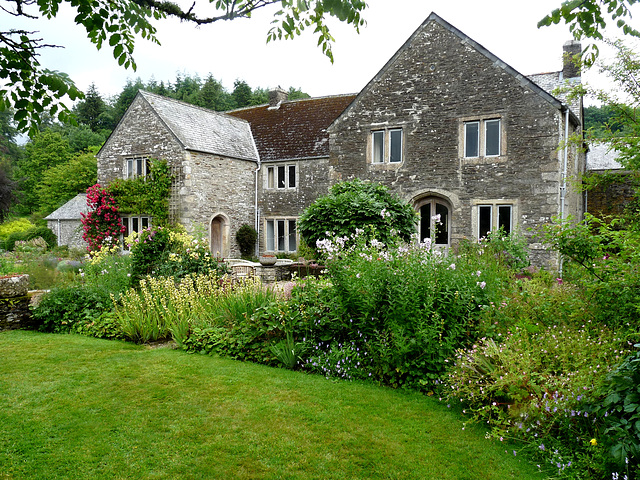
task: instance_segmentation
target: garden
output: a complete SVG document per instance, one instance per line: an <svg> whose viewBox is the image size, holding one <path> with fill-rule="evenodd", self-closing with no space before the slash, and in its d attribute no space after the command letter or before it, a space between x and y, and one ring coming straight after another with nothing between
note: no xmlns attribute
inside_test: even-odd
<svg viewBox="0 0 640 480"><path fill-rule="evenodd" d="M478 243L464 242L448 252L414 236L415 212L380 186L355 181L336 185L328 195L311 206L300 219L298 228L326 269L320 278L308 277L277 285L265 285L255 278L233 279L225 265L210 256L206 241L178 226L150 227L126 237L127 255L111 235L105 235L87 258L76 255L77 260L52 261L53 252L38 240L25 240L1 261L5 274L30 264L34 272L47 269L47 261L59 264L50 275L36 274L51 289L32 312L44 333L71 333L141 345L170 342L187 355L176 361L183 365L204 355L259 364L276 372L293 370L307 378L328 379L347 389L385 387L436 403L425 408L445 409L461 421L457 436L468 430L551 479L638 478L640 439L640 357L637 318L640 305L639 234L637 225L628 219L605 222L591 217L583 224L556 222L540 234L549 247L563 254L563 277L529 266L525 238L518 232L494 232ZM317 219L335 219L335 229Z"/></svg>

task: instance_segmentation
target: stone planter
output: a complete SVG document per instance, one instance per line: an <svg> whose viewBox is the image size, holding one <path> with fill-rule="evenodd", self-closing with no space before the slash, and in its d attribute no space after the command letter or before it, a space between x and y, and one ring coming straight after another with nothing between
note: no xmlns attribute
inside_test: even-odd
<svg viewBox="0 0 640 480"><path fill-rule="evenodd" d="M13 275L8 275L0 277L0 298L6 298L21 297L26 295L28 291L29 281L29 276L26 274L15 274Z"/></svg>
<svg viewBox="0 0 640 480"><path fill-rule="evenodd" d="M266 266L271 266L275 265L277 261L277 257L273 255L263 255L259 257L259 261L261 265Z"/></svg>

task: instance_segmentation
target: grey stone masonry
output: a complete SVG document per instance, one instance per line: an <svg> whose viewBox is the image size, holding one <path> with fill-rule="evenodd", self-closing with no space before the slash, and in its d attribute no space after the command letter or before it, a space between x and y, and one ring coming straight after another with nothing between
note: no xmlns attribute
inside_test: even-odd
<svg viewBox="0 0 640 480"><path fill-rule="evenodd" d="M432 16L397 53L330 128L330 175L333 182L358 178L386 184L401 197L418 207L425 199L434 198L447 204L451 210L450 235L452 245L465 239L477 239L477 205L509 204L513 207L515 225L529 238L536 262L551 266L557 260L534 242L531 231L558 215L562 177L563 153L559 148L563 139L565 116L560 102L436 16ZM470 121L482 122L491 119L499 119L501 131L500 155L464 158L464 124ZM372 163L372 132L402 129L402 162ZM579 174L583 164L575 147L569 147L568 167L570 175ZM567 210L581 216L581 196L572 191L567 194ZM572 115L569 131L573 133L580 125Z"/></svg>

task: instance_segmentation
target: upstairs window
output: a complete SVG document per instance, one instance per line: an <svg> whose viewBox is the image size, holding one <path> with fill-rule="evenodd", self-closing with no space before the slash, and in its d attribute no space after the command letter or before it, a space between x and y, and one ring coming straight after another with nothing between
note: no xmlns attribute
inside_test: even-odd
<svg viewBox="0 0 640 480"><path fill-rule="evenodd" d="M399 128L394 129L372 131L371 136L371 144L372 148L371 157L372 164L395 163L401 163L403 159L403 131Z"/></svg>
<svg viewBox="0 0 640 480"><path fill-rule="evenodd" d="M463 140L464 158L494 157L503 155L502 148L502 123L500 119L473 120L464 122L463 135Z"/></svg>
<svg viewBox="0 0 640 480"><path fill-rule="evenodd" d="M129 179L139 177L146 177L149 172L149 159L145 157L136 157L132 158L125 159L125 179Z"/></svg>
<svg viewBox="0 0 640 480"><path fill-rule="evenodd" d="M279 165L277 166L270 166L266 168L266 189L295 189L297 185L296 170L296 165Z"/></svg>

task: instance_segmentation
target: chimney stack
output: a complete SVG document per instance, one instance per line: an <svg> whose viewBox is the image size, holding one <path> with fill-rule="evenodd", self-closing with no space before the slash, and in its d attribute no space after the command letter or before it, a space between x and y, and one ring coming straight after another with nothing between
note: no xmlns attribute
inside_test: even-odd
<svg viewBox="0 0 640 480"><path fill-rule="evenodd" d="M269 92L269 108L279 108L281 103L288 100L288 93L280 87L277 88Z"/></svg>
<svg viewBox="0 0 640 480"><path fill-rule="evenodd" d="M582 50L580 41L572 40L566 42L563 46L563 69L562 71L564 79L576 78L581 76L581 71L580 64L575 62L576 55L580 56Z"/></svg>

